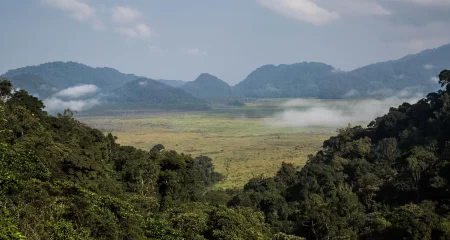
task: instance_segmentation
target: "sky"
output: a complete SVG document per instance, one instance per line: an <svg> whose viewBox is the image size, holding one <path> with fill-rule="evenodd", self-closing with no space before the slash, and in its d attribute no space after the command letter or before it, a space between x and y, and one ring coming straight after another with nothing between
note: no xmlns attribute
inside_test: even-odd
<svg viewBox="0 0 450 240"><path fill-rule="evenodd" d="M14 68L54 61L74 61L95 67L111 67L125 73L131 73L156 79L193 80L201 73L206 72L214 75L233 85L244 79L250 72L263 65L270 64L288 64L306 61L323 62L342 70L351 70L372 63L400 58L406 55L450 43L450 0L188 0L3 0L0 4L0 74Z"/></svg>

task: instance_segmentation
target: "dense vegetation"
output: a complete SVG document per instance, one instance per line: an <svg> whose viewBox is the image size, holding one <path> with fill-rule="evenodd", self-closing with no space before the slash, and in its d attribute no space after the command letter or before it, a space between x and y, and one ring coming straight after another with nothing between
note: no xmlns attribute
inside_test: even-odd
<svg viewBox="0 0 450 240"><path fill-rule="evenodd" d="M289 164L284 164L274 178L255 178L246 185L243 192L234 196L229 205L235 207L247 206L264 212L266 221L276 231L281 231L298 235L313 239L450 239L450 99L450 71L446 70L440 74L440 84L446 89L431 94L414 105L405 103L397 108L391 108L388 114L373 121L367 128L357 127L349 127L340 130L338 135L324 142L322 151L311 157L306 165L299 171Z"/></svg>
<svg viewBox="0 0 450 240"><path fill-rule="evenodd" d="M52 84L40 77L40 76L28 73L20 73L22 74L15 75L10 78L11 82L13 82L15 88L24 89L30 93L32 95L37 96L40 98L45 98L50 96L56 92L57 88Z"/></svg>
<svg viewBox="0 0 450 240"><path fill-rule="evenodd" d="M215 172L211 160L204 156L196 158L166 150L160 144L148 151L118 145L111 134L103 135L100 131L86 126L73 118L73 113L69 110L55 117L48 116L41 101L24 91L12 92L10 82L0 80L0 199L2 207L0 211L0 239L107 239L300 239L292 235L313 239L450 239L450 71L445 70L439 76L443 90L433 93L413 105L405 103L397 108L391 108L385 116L375 119L367 128L350 127L340 130L338 135L324 142L322 151L311 157L306 165L300 170L289 164L283 164L274 178L257 177L248 182L242 190L210 190L211 186L223 177Z"/></svg>
<svg viewBox="0 0 450 240"><path fill-rule="evenodd" d="M120 146L111 134L103 135L100 131L86 126L73 118L73 113L69 110L55 117L47 115L43 110L43 103L23 90L12 93L12 86L7 80L1 80L0 88L0 239L116 239L266 239L271 233L267 227L262 214L247 207L228 208L218 203L226 201L227 197L208 194L208 188L223 177L215 172L210 158L203 156L196 158L170 151L165 151L161 144L148 151L139 150L132 147Z"/></svg>

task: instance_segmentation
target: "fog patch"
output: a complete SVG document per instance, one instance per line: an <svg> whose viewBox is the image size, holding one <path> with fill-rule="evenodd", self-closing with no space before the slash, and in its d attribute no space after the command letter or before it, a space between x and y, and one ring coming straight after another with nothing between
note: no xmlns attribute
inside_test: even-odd
<svg viewBox="0 0 450 240"><path fill-rule="evenodd" d="M58 91L51 96L43 100L45 106L45 110L51 113L63 112L65 109L69 109L80 112L83 111L88 110L97 105L100 105L105 95L100 92L100 88L94 85L90 84L83 85L79 85L71 87Z"/></svg>
<svg viewBox="0 0 450 240"><path fill-rule="evenodd" d="M343 73L344 71L338 68L334 68L330 71L333 73Z"/></svg>
<svg viewBox="0 0 450 240"><path fill-rule="evenodd" d="M144 86L148 84L148 82L146 81L141 81L137 83L141 86Z"/></svg>
<svg viewBox="0 0 450 240"><path fill-rule="evenodd" d="M383 89L378 89L373 91L369 91L368 94L370 96L378 96L385 97L394 95L394 93L395 91L391 89L385 88L381 88Z"/></svg>
<svg viewBox="0 0 450 240"><path fill-rule="evenodd" d="M69 109L80 112L81 111L87 110L95 106L100 104L100 100L96 98L80 100L65 100L55 97L51 97L44 100L45 109L50 112L61 112L65 110L65 109Z"/></svg>
<svg viewBox="0 0 450 240"><path fill-rule="evenodd" d="M397 107L405 102L414 103L423 98L423 94L418 92L412 93L406 89L401 91L395 92L393 96L382 99L343 100L331 101L312 99L297 99L291 100L281 105L283 111L265 119L266 125L278 127L331 127L336 128L343 127L349 124L356 125L366 125L378 117L382 116L387 113L391 107Z"/></svg>
<svg viewBox="0 0 450 240"><path fill-rule="evenodd" d="M403 74L399 74L401 75L394 75L394 79L401 80L401 79L405 79L405 75Z"/></svg>
<svg viewBox="0 0 450 240"><path fill-rule="evenodd" d="M354 89L349 90L347 93L346 92L343 96L343 97L348 98L356 97L357 96L360 94L358 90Z"/></svg>
<svg viewBox="0 0 450 240"><path fill-rule="evenodd" d="M97 86L90 84L86 84L84 85L80 85L64 89L58 92L55 96L73 99L83 97L94 94L100 90Z"/></svg>

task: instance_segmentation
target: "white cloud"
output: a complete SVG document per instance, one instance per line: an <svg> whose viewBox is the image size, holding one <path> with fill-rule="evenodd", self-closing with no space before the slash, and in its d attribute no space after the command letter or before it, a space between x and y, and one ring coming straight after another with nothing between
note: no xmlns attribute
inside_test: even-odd
<svg viewBox="0 0 450 240"><path fill-rule="evenodd" d="M428 70L436 68L437 67L431 64L426 64L425 63L424 68Z"/></svg>
<svg viewBox="0 0 450 240"><path fill-rule="evenodd" d="M85 3L79 0L42 0L42 2L66 12L70 13L72 17L80 21L84 21L88 20L96 18L95 17L95 9L91 7Z"/></svg>
<svg viewBox="0 0 450 240"><path fill-rule="evenodd" d="M154 35L150 28L147 25L143 24L137 24L135 27L136 30L139 36L140 36L147 39Z"/></svg>
<svg viewBox="0 0 450 240"><path fill-rule="evenodd" d="M80 111L87 110L95 106L100 104L99 100L95 98L84 100L72 100L66 101L56 97L51 97L44 100L45 109L50 112L61 112L66 109L70 109L76 111Z"/></svg>
<svg viewBox="0 0 450 240"><path fill-rule="evenodd" d="M333 73L340 73L345 72L343 70L336 68L334 68L330 71Z"/></svg>
<svg viewBox="0 0 450 240"><path fill-rule="evenodd" d="M342 16L381 16L392 15L391 11L385 8L376 0L337 0L339 1L333 0L315 0L319 5L326 7L329 11L336 12Z"/></svg>
<svg viewBox="0 0 450 240"><path fill-rule="evenodd" d="M113 8L112 13L112 20L118 23L133 23L142 18L142 13L138 10L133 8L121 6L117 6Z"/></svg>
<svg viewBox="0 0 450 240"><path fill-rule="evenodd" d="M148 84L148 82L146 81L141 81L137 83L141 86L144 86Z"/></svg>
<svg viewBox="0 0 450 240"><path fill-rule="evenodd" d="M356 89L352 89L350 90L345 94L344 95L345 98L349 98L354 97L359 95L359 91L356 90Z"/></svg>
<svg viewBox="0 0 450 240"><path fill-rule="evenodd" d="M121 27L117 29L118 33L126 37L131 38L137 38L138 36L138 35L135 29L133 28L131 28Z"/></svg>
<svg viewBox="0 0 450 240"><path fill-rule="evenodd" d="M58 9L69 13L71 17L81 22L85 22L89 21L93 30L97 31L101 31L106 29L102 21L98 20L96 16L96 10L81 0L41 0L41 2Z"/></svg>
<svg viewBox="0 0 450 240"><path fill-rule="evenodd" d="M265 119L266 123L271 126L282 127L333 127L331 128L343 127L349 124L367 124L374 119L387 113L390 107L396 107L405 102L413 103L418 101L423 96L419 92L409 97L403 97L397 96L386 98L381 100L371 99L356 101L334 102L310 99L303 99L291 100L283 105L284 111ZM400 96L405 93L399 93Z"/></svg>
<svg viewBox="0 0 450 240"><path fill-rule="evenodd" d="M439 78L437 77L432 77L431 76L430 81L434 83L438 83L439 82Z"/></svg>
<svg viewBox="0 0 450 240"><path fill-rule="evenodd" d="M209 54L205 51L201 50L197 48L188 48L186 49L182 49L181 51L186 54L188 55L195 56L206 56Z"/></svg>
<svg viewBox="0 0 450 240"><path fill-rule="evenodd" d="M258 0L258 3L264 7L276 12L285 16L293 19L310 23L316 25L322 25L336 20L340 18L340 16L337 12L333 12L319 6L314 2L310 0Z"/></svg>
<svg viewBox="0 0 450 240"><path fill-rule="evenodd" d="M117 32L122 35L129 38L138 38L146 40L150 39L151 37L158 36L157 34L150 29L147 25L143 24L137 24L133 27L121 27L117 29Z"/></svg>
<svg viewBox="0 0 450 240"><path fill-rule="evenodd" d="M69 98L79 98L84 96L89 95L96 93L99 89L97 86L90 84L86 84L88 85L81 85L72 87L65 89L62 90L55 94L55 96Z"/></svg>

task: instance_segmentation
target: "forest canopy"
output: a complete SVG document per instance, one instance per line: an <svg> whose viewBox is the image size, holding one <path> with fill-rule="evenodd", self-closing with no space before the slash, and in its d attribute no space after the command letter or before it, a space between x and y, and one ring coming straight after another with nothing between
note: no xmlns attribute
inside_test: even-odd
<svg viewBox="0 0 450 240"><path fill-rule="evenodd" d="M243 189L215 190L211 187L224 177L215 171L212 159L206 156L194 157L166 149L161 144L147 151L117 144L115 136L89 127L74 118L74 112L67 110L55 117L45 113L42 101L23 90L15 91L8 80L0 79L0 239L225 239L389 239L450 239L450 74L447 69L438 76L442 89L413 104L403 104L371 122L366 128L359 126L340 129L338 135L324 141L322 150L310 156L306 165L300 169L290 164L283 164L273 178L257 177L249 181Z"/></svg>

